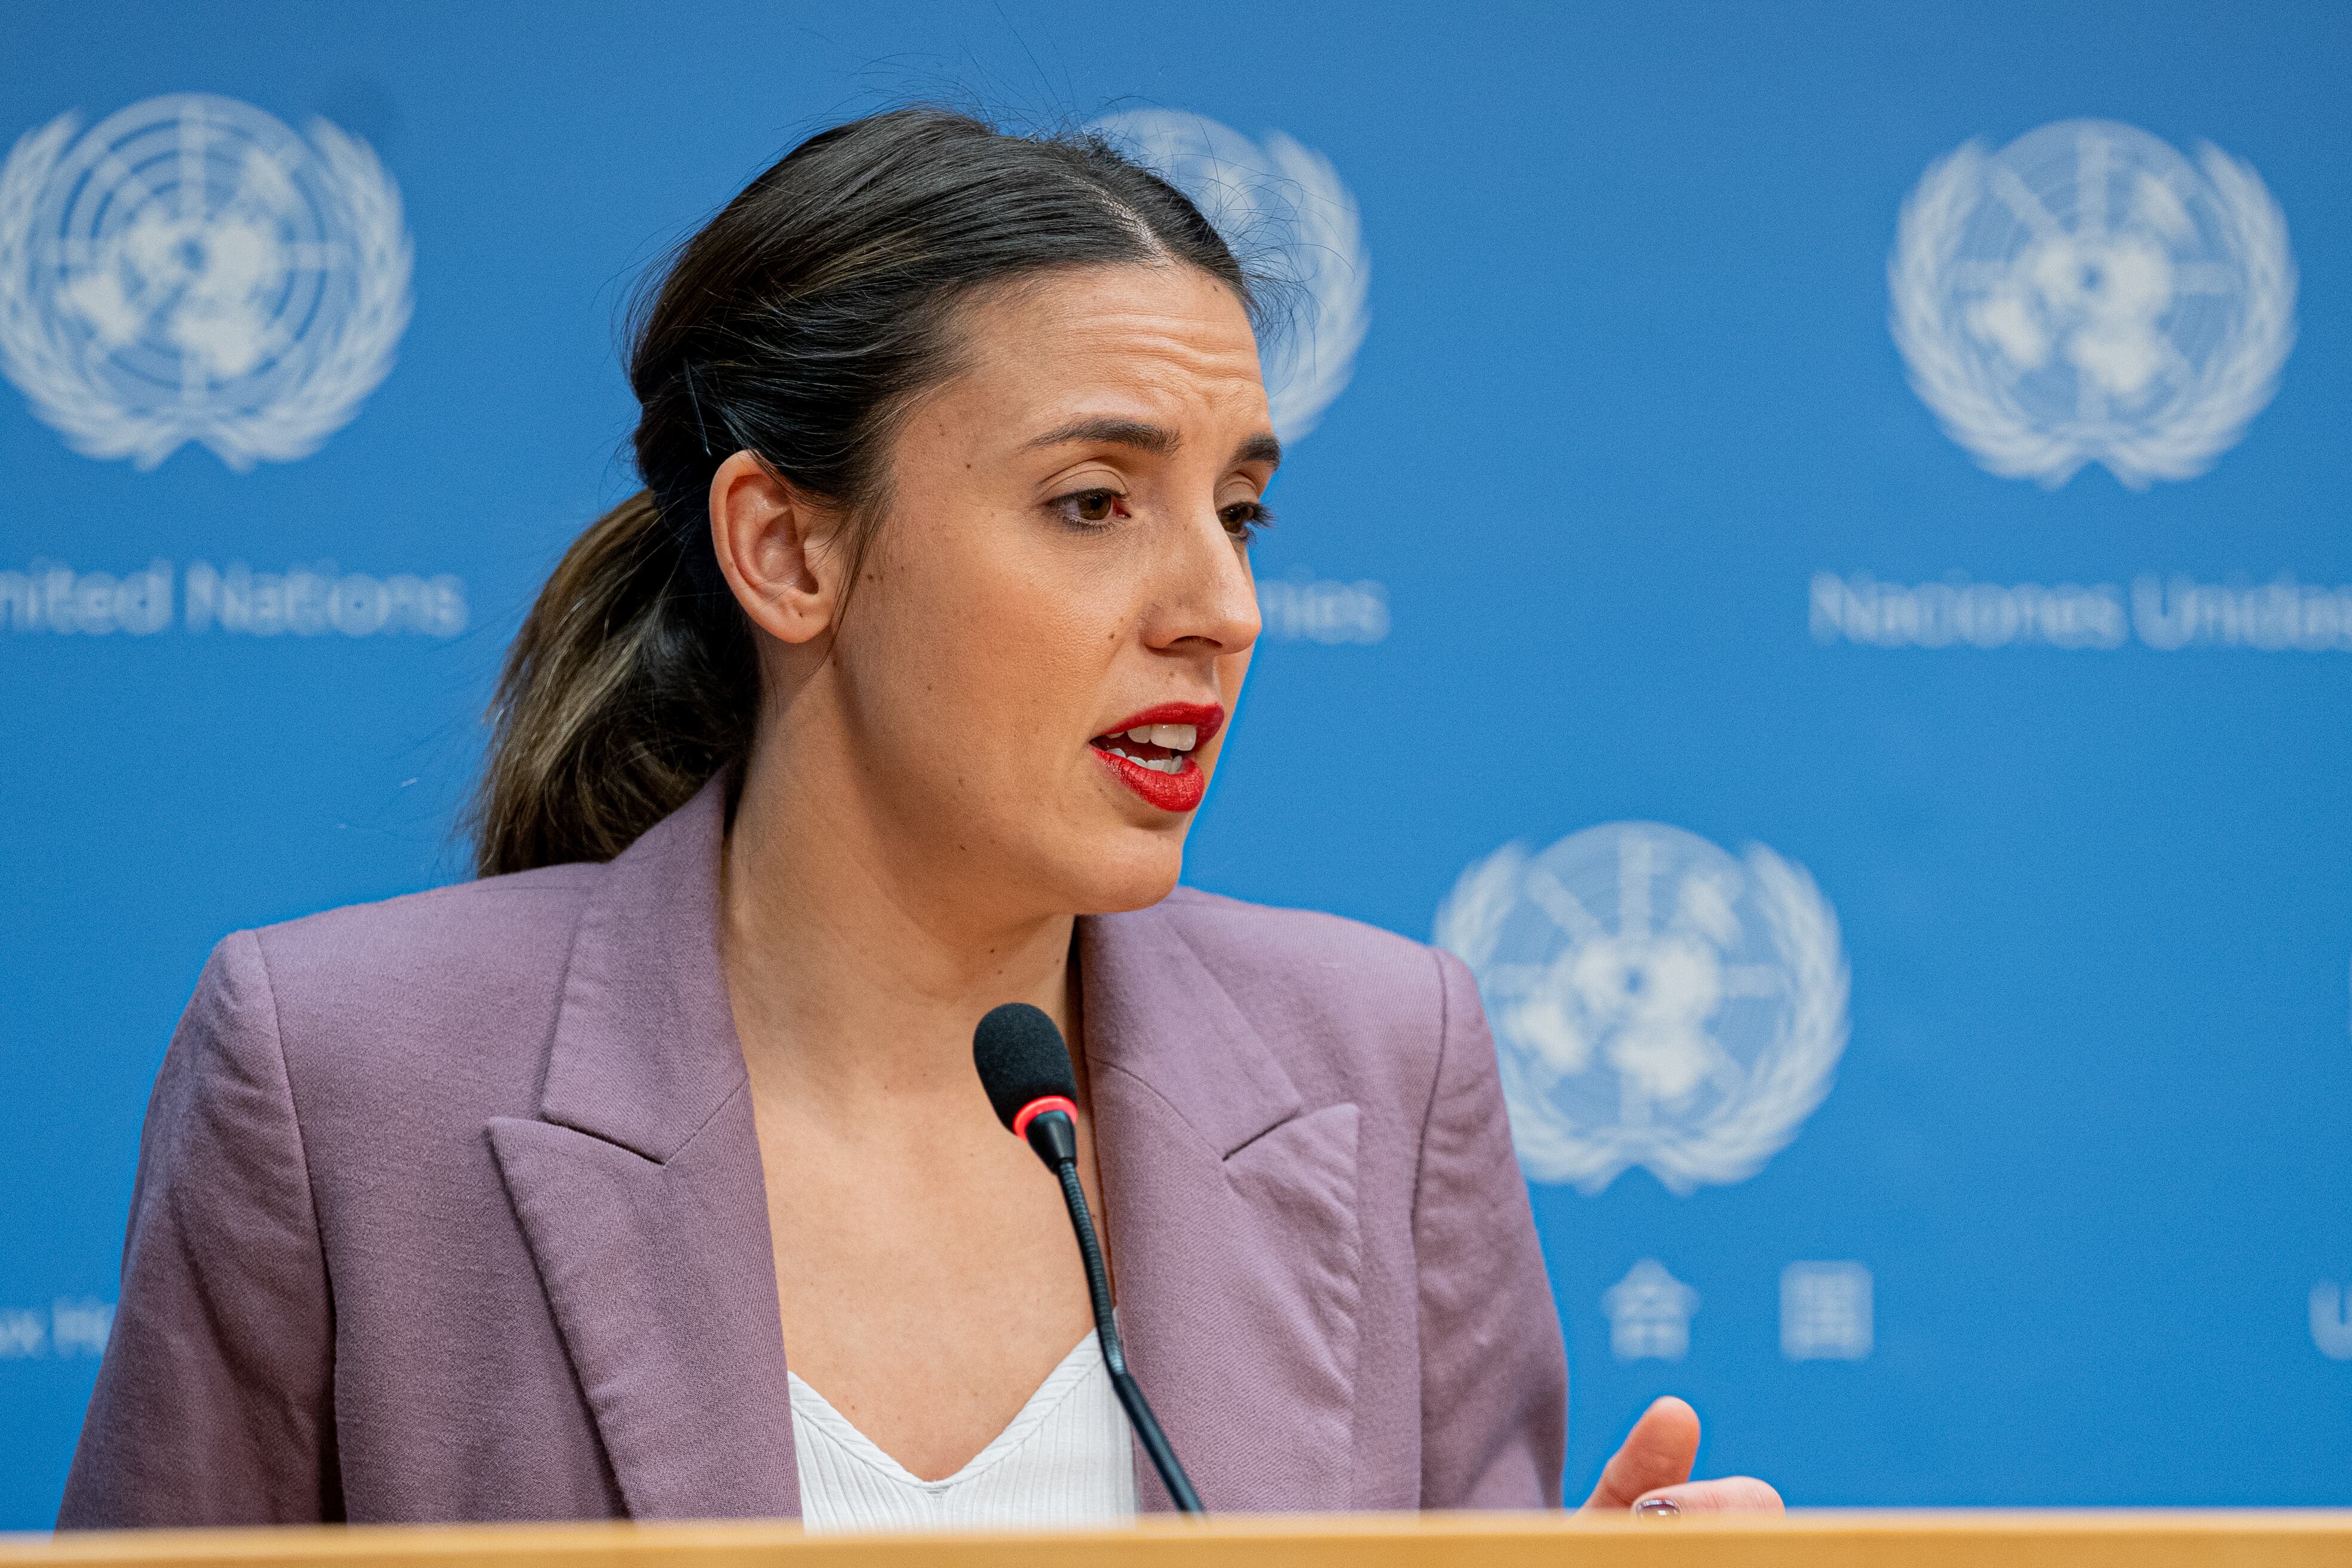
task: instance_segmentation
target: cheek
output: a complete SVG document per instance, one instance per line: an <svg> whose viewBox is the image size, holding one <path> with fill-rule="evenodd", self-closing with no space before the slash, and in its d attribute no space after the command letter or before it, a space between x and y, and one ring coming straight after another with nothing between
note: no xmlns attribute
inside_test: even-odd
<svg viewBox="0 0 2352 1568"><path fill-rule="evenodd" d="M897 533L857 592L872 595L862 631L872 658L860 659L859 703L900 748L947 767L948 778L960 792L1033 789L1086 742L1125 624L1104 611L1106 595L1023 540L1018 520L968 516L951 523L914 522Z"/></svg>

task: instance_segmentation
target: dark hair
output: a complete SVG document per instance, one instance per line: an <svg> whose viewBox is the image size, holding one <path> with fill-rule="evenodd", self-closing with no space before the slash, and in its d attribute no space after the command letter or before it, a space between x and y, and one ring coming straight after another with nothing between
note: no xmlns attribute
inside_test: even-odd
<svg viewBox="0 0 2352 1568"><path fill-rule="evenodd" d="M1252 286L1223 238L1185 195L1090 133L1019 137L944 109L907 107L816 133L771 167L675 252L658 286L633 314L630 380L642 409L633 445L645 489L598 520L567 550L526 617L508 655L492 705L493 740L470 817L480 876L572 860L610 858L751 747L760 682L749 625L720 576L709 531L707 491L719 462L748 449L781 478L844 511L859 550L885 507L889 457L900 416L918 394L955 374L954 310L978 289L1015 276L1076 265L1138 262L1200 268L1255 308Z"/></svg>

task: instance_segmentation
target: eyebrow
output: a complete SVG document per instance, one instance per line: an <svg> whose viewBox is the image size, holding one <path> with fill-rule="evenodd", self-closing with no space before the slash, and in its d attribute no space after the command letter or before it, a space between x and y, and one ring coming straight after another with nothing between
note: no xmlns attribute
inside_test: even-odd
<svg viewBox="0 0 2352 1568"><path fill-rule="evenodd" d="M1272 468L1279 468L1283 455L1280 441L1272 433L1261 433L1244 440L1237 449L1234 460L1234 465L1262 462Z"/></svg>
<svg viewBox="0 0 2352 1568"><path fill-rule="evenodd" d="M1171 455L1180 444L1178 435L1168 427L1146 422L1108 416L1081 419L1040 435L1024 444L1027 448L1040 448L1076 442L1120 445L1157 456ZM1234 465L1262 463L1277 468L1283 458L1280 441L1271 433L1262 432L1242 441L1233 458Z"/></svg>

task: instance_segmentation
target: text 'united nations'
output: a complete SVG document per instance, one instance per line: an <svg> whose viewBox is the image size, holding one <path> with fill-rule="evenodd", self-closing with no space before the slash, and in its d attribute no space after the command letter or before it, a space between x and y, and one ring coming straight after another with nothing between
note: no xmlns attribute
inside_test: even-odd
<svg viewBox="0 0 2352 1568"><path fill-rule="evenodd" d="M203 560L189 563L183 576L170 562L156 559L142 571L119 575L37 560L24 571L0 570L0 632L47 632L71 636L151 635L177 627L194 635L216 631L234 636L315 637L331 634L352 638L410 635L446 639L464 632L469 619L464 583L453 574L345 573L330 563L292 566L282 572L256 571L238 562L220 569Z"/></svg>

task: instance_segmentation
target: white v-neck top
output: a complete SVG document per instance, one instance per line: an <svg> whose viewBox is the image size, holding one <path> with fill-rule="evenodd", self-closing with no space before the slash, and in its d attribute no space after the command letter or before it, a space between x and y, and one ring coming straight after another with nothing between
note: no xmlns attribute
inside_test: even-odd
<svg viewBox="0 0 2352 1568"><path fill-rule="evenodd" d="M803 1521L811 1531L1047 1527L1121 1522L1135 1517L1137 1502L1131 1436L1096 1336L1091 1331L1048 1375L1006 1427L954 1475L937 1480L921 1480L877 1447L795 1373L788 1375Z"/></svg>

